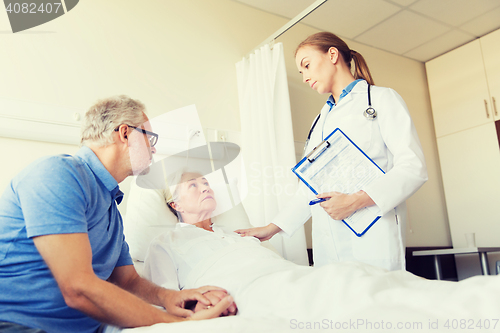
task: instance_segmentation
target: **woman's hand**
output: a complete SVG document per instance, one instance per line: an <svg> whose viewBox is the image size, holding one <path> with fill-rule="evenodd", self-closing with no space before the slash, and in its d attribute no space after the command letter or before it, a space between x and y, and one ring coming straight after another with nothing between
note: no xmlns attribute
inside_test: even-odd
<svg viewBox="0 0 500 333"><path fill-rule="evenodd" d="M264 227L258 227L246 229L239 229L234 231L242 236L252 236L257 238L261 241L265 241L270 239L273 236L280 231L281 231L281 228L272 223L270 223L270 224Z"/></svg>
<svg viewBox="0 0 500 333"><path fill-rule="evenodd" d="M370 206L375 204L373 200L364 191L360 191L352 194L347 194L336 192L330 192L324 193L317 195L317 198L326 198L329 199L319 204L331 218L335 220L342 220L352 215L355 211L365 207Z"/></svg>
<svg viewBox="0 0 500 333"><path fill-rule="evenodd" d="M197 302L196 307L195 305L194 312L196 313L203 310L209 309L216 305L226 297L229 296L227 292L219 290L215 290L204 293L203 295L210 300L211 304L207 306L200 302ZM237 305L233 302L228 308L221 313L221 316L229 316L237 314Z"/></svg>
<svg viewBox="0 0 500 333"><path fill-rule="evenodd" d="M226 296L217 303L216 305L208 307L202 310L198 311L188 318L188 320L199 320L216 318L222 315L222 313L234 304L234 300L233 300L232 296Z"/></svg>

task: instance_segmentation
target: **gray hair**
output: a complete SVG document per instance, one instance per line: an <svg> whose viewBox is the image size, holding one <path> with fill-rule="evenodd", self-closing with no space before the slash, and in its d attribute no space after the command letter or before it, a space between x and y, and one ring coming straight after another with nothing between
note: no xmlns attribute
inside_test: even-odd
<svg viewBox="0 0 500 333"><path fill-rule="evenodd" d="M120 95L100 100L87 111L85 115L81 130L81 146L92 144L100 146L107 146L113 143L113 133L116 128L123 124L139 127L144 121L145 105L141 102L124 95Z"/></svg>

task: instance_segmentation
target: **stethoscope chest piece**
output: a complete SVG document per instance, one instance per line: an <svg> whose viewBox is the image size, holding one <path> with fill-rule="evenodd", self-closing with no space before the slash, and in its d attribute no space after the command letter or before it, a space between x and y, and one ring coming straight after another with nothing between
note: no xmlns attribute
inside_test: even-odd
<svg viewBox="0 0 500 333"><path fill-rule="evenodd" d="M368 90L367 88L368 98L368 108L364 111L363 115L366 116L364 117L371 120L376 118L377 117L377 113L375 109L371 106L371 99L370 88L370 84L368 84Z"/></svg>
<svg viewBox="0 0 500 333"><path fill-rule="evenodd" d="M369 107L364 111L363 115L368 119L375 119L377 117L377 113L375 109L371 107Z"/></svg>

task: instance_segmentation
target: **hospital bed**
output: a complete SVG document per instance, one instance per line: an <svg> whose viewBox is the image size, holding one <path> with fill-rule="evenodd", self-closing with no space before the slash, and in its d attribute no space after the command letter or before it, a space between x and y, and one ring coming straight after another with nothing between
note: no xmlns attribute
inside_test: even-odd
<svg viewBox="0 0 500 333"><path fill-rule="evenodd" d="M242 297L234 300L244 310L239 315L195 322L164 324L132 329L108 329L108 333L211 332L284 332L301 330L384 331L392 330L445 332L475 329L481 331L500 331L500 300L500 279L496 276L478 276L459 282L436 281L426 280L404 271L388 272L362 263L340 263L312 269L305 267L289 270L277 270L274 263L258 263L262 272L256 272L250 259L242 260L241 254L234 258L228 257L228 265L238 259L240 264L236 269L241 277L222 274L218 276L208 273L199 277L198 283L217 285L228 289L254 274L259 275L248 286ZM149 243L156 235L173 227L176 221L166 206L163 190L147 190L138 188L133 183L130 193L124 231L134 260L139 271ZM239 205L213 218L214 224L230 225L235 229L251 226L243 206Z"/></svg>

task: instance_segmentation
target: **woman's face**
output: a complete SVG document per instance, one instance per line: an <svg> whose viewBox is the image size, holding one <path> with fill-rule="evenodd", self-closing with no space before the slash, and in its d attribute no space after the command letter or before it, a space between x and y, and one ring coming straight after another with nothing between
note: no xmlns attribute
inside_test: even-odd
<svg viewBox="0 0 500 333"><path fill-rule="evenodd" d="M181 184L179 184L179 197L175 209L183 214L198 215L204 215L211 214L215 209L217 204L214 197L214 193L206 179L201 174L195 173L184 173L181 178Z"/></svg>
<svg viewBox="0 0 500 333"><path fill-rule="evenodd" d="M304 46L297 51L296 58L296 65L303 78L303 82L308 83L311 88L321 94L332 93L334 81L334 76L336 72L335 64L337 59L338 53L335 48L331 48L334 52L333 54L329 52L325 53L312 46Z"/></svg>

